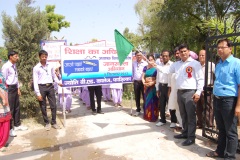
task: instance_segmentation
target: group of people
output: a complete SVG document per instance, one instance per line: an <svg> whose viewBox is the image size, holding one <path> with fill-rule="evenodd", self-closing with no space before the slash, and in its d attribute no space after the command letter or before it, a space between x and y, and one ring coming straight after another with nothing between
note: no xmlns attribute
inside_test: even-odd
<svg viewBox="0 0 240 160"><path fill-rule="evenodd" d="M179 139L185 139L182 143L183 146L188 146L194 144L196 136L195 133L197 128L203 127L202 115L204 102L204 95L203 88L209 87L213 89L213 97L210 92L207 96L207 114L206 125L210 127L214 127L213 118L214 116L219 133L217 149L207 154L208 157L222 157L234 160L238 142L237 123L237 116L240 116L240 60L232 56L232 42L227 39L222 39L217 42L217 50L220 60L215 64L209 61L207 74L205 68L206 50L201 50L198 56L192 52L186 44L182 44L175 48L174 53L175 62L170 61L170 51L164 50L161 55L162 58L158 63L153 55L143 56L141 52L135 52L136 59L133 63L133 81L136 106L135 116L139 116L143 107L143 118L148 121L154 122L158 121L156 125L161 126L166 124L166 108L169 109L171 119L170 128L180 127L181 133L173 137ZM20 110L19 97L21 94L16 65L19 57L17 52L12 51L8 53L8 62L2 66L0 74L0 148L5 145L9 135L15 137L17 130L27 130L28 128L22 125L20 119ZM33 69L33 84L35 93L40 106L46 130L50 130L51 127L57 129L61 128L56 124L56 96L54 87L54 83L62 88L61 74L57 73L54 67L47 62L48 54L44 49L39 52L39 62ZM101 106L101 99L103 94L104 101L109 101L111 97L110 92L110 88L106 86L89 86L81 89L81 100L86 96L88 100L87 105L94 115L103 113ZM112 88L112 98L116 107L121 106L122 96L122 83L119 87ZM48 98L51 111L51 120L48 119L46 102ZM204 75L208 75L208 79L204 81ZM143 98L143 106L141 107L141 95ZM97 100L97 108L95 105L95 95ZM66 110L70 111L71 104Z"/></svg>
<svg viewBox="0 0 240 160"><path fill-rule="evenodd" d="M4 146L6 143L8 139L9 135L13 137L17 137L16 131L21 130L26 130L29 129L25 126L21 125L20 116L20 109L19 96L21 96L21 92L19 88L20 86L18 80L18 74L16 66L16 64L19 58L17 52L13 51L12 51L8 53L8 61L1 67L0 78L0 134L0 148Z"/></svg>
<svg viewBox="0 0 240 160"><path fill-rule="evenodd" d="M93 94L92 93L90 97L89 87L85 86L86 87L81 87L76 90L78 90L79 98L79 99L84 102L82 103L86 105L88 110L92 109L94 115L94 109L93 109L90 107L94 105L93 103L95 103L93 100L91 105L91 96L95 97L97 97L96 95L99 95L102 101L102 98L104 102L113 102L114 106L117 107L122 107L122 102L123 88L123 84L121 83L113 83L115 84L105 85L100 86L101 88L100 90L99 88L99 93L95 92L97 94L95 95ZM91 86L90 89L91 91ZM100 106L100 103L99 104Z"/></svg>
<svg viewBox="0 0 240 160"><path fill-rule="evenodd" d="M198 56L192 52L186 44L179 45L174 51L175 62L170 61L170 52L166 50L162 52L161 56L162 60L157 64L153 55L143 56L141 52L135 52L136 60L133 64L133 76L136 108L135 116L139 116L141 113L140 99L142 94L143 100L143 119L153 122L159 121L155 125L161 126L166 124L166 106L168 107L171 118L170 127L176 127L176 123L179 122L179 128L181 128L181 134L175 135L174 138L179 139L185 139L182 143L183 146L188 146L195 143L196 135L196 128L203 128L203 121L204 95L207 92L206 111L206 125L209 127L216 127L219 131L217 149L206 154L207 157L223 157L226 159L235 159L238 142L237 120L240 115L240 60L232 55L232 42L227 39L222 39L217 42L217 52L220 59L216 64L212 62L206 62L206 54L206 50L200 50ZM205 93L204 89L211 88L213 91L213 95L208 89ZM205 68L206 63L208 63L208 71ZM216 126L214 126L214 117L216 122ZM206 74L208 78L205 79ZM196 60L198 57L199 61ZM158 118L160 113L160 118Z"/></svg>
<svg viewBox="0 0 240 160"><path fill-rule="evenodd" d="M56 124L56 119L57 103L63 107L62 98L66 101L66 112L71 112L72 97L71 88L62 88L61 75L61 65L57 67L54 66L47 61L48 54L45 50L41 50L38 54L39 58L39 62L33 69L33 88L37 98L42 114L43 120L45 125L45 129L48 131L52 128L56 129L60 129L60 126ZM21 96L20 86L18 78L18 73L17 69L16 64L19 58L17 51L10 51L8 54L8 61L1 67L0 78L0 144L0 148L4 146L7 141L9 136L16 138L18 130L27 130L28 127L21 125L20 116L20 107L19 96ZM105 87L102 91L102 86L94 86L82 87L87 91L85 97L89 100L88 106L92 111L93 115L97 114L101 114L105 113L101 110L101 99L103 94L104 101L110 100L112 97L115 107L121 106L122 98L122 84L117 84L111 87L113 88ZM51 120L49 120L47 113L47 101L49 102L51 113ZM94 97L96 96L97 100L97 108L96 110ZM83 93L84 89L80 89L81 93ZM64 89L63 94L61 89ZM112 89L112 95L110 92Z"/></svg>
<svg viewBox="0 0 240 160"><path fill-rule="evenodd" d="M9 136L14 137L18 136L16 131L21 130L27 130L28 127L21 125L20 114L20 106L19 97L21 96L20 85L18 78L18 73L17 69L16 64L19 58L17 51L10 51L8 54L8 61L1 67L0 78L0 139L0 148L4 146L7 141ZM40 61L33 69L33 78L34 90L36 94L42 113L43 118L45 125L46 130L50 130L51 126L56 129L60 128L56 123L56 103L55 92L53 84L53 79L59 86L63 86L57 76L56 76L54 67L48 64L47 60L48 54L46 51L42 50L39 53L39 57ZM46 104L46 98L48 99L50 106L52 116L51 123L49 120L47 115Z"/></svg>

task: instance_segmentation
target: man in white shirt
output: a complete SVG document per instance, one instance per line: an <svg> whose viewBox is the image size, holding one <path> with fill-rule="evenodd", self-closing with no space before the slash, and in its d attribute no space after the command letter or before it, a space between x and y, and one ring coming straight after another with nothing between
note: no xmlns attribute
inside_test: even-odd
<svg viewBox="0 0 240 160"><path fill-rule="evenodd" d="M205 118L206 120L206 124L208 127L212 127L213 125L213 107L212 102L213 98L210 93L207 95L206 112ZM198 128L202 128L203 126L203 119L204 103L204 92L201 93L200 99L197 103L197 108L196 112L197 116L197 126ZM208 62L208 77L207 84L205 88L212 88L213 86L213 78L215 70L215 64L211 62ZM199 61L202 67L202 69L205 76L205 65L206 57L205 59L206 53L206 51L204 50L200 50L199 53Z"/></svg>
<svg viewBox="0 0 240 160"><path fill-rule="evenodd" d="M175 112L175 114L177 118L177 120L179 124L179 126L176 126L176 123L175 126L175 131L179 131L178 132L182 130L182 119L180 114L179 107L177 101L177 93L178 89L176 89L176 84L175 73L171 74L169 74L168 79L169 77L168 84L168 93L169 97L168 102L168 109L170 109ZM174 50L174 56L175 62L181 60L179 55L180 51L179 53L179 49L177 46ZM174 125L172 125L173 123L171 124L173 128Z"/></svg>
<svg viewBox="0 0 240 160"><path fill-rule="evenodd" d="M144 88L143 84L142 79L143 68L147 65L147 62L143 60L143 57L141 52L136 51L135 55L136 59L137 60L133 62L133 78L134 86L134 90L136 105L137 109L136 110L135 116L137 116L139 115L141 110L140 106L140 102L141 94L143 98L144 96Z"/></svg>
<svg viewBox="0 0 240 160"><path fill-rule="evenodd" d="M12 118L10 124L10 136L12 137L16 137L17 135L15 131L20 130L25 130L29 129L25 126L21 125L20 116L20 103L19 98L21 95L21 93L18 78L18 73L16 64L19 58L18 53L19 52L14 51L10 51L8 54L8 60L2 67L1 71L6 82L6 84L8 88L8 100L12 116Z"/></svg>
<svg viewBox="0 0 240 160"><path fill-rule="evenodd" d="M156 64L159 65L162 63L163 59L162 60L162 55L158 55L156 60Z"/></svg>
<svg viewBox="0 0 240 160"><path fill-rule="evenodd" d="M155 65L156 68L160 71L164 73L176 73L176 89L178 89L177 96L180 112L182 119L183 129L181 134L173 136L175 137L173 138L182 139L187 139L181 144L184 146L188 146L194 143L195 143L195 138L196 138L195 134L196 130L196 104L200 97L200 95L203 89L204 81L204 77L203 73L202 68L199 62L195 60L190 57L190 51L187 45L183 44L179 46L179 48L181 61L180 61L173 63L169 69L164 69L163 67Z"/></svg>
<svg viewBox="0 0 240 160"><path fill-rule="evenodd" d="M166 124L166 118L165 114L166 106L168 102L168 74L166 73L158 72L157 75L156 83L157 95L158 95L160 104L159 108L160 112L160 119L156 126L161 126L165 124ZM169 69L173 62L171 61L170 60L170 52L166 50L164 51L163 51L161 55L163 59L159 66L160 66L165 69ZM175 125L177 121L177 119L175 113L175 111L170 110L171 120L171 126L169 127L175 127L174 123Z"/></svg>
<svg viewBox="0 0 240 160"><path fill-rule="evenodd" d="M62 87L62 83L60 81L56 76L54 67L47 62L48 54L45 50L40 50L39 53L39 62L33 69L33 78L34 90L36 95L39 102L40 107L45 125L45 129L48 131L50 130L51 126L56 129L60 129L60 128L56 123L56 100L54 87L53 83L54 81L59 84L58 85ZM46 108L47 106L46 102L46 98L48 98L49 103L52 115L51 123L50 121L49 121Z"/></svg>

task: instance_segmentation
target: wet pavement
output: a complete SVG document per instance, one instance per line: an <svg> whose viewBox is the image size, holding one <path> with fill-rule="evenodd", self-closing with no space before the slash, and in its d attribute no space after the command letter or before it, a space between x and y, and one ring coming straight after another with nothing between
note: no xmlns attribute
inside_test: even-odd
<svg viewBox="0 0 240 160"><path fill-rule="evenodd" d="M102 102L102 110L106 113L104 114L92 115L90 110L87 110L86 106L76 98L73 99L72 113L67 114L66 127L62 127L63 121L63 116L59 112L57 122L61 125L62 129L56 130L52 128L50 131L45 131L43 126L41 124L27 123L24 124L30 127L28 131L18 131L18 136L14 138L9 138L9 145L6 150L0 152L0 160L73 160L113 160L117 159L122 160L157 160L161 159L166 160L170 160L174 159L179 160L193 160L212 159L206 157L205 154L216 148L216 144L201 136L201 130L197 129L197 137L196 142L194 145L183 147L180 143L184 141L172 138L176 133L169 127L170 123L160 127L155 126L155 123L146 121L142 119L142 115L135 117L130 115L130 108L125 106L121 109L114 107L111 102ZM237 153L237 159L240 159L240 155Z"/></svg>

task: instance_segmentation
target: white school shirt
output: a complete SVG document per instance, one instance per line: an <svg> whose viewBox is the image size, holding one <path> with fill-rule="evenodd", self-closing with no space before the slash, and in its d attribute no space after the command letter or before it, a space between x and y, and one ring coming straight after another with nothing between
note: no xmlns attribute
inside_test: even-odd
<svg viewBox="0 0 240 160"><path fill-rule="evenodd" d="M5 79L7 85L17 85L18 89L19 87L18 76L17 67L16 69L16 64L12 64L9 60L2 66L1 72L2 70L2 74Z"/></svg>
<svg viewBox="0 0 240 160"><path fill-rule="evenodd" d="M39 96L41 95L40 92L38 84L42 84L53 83L53 79L56 83L59 83L59 80L56 75L55 72L54 66L53 66L49 63L47 62L45 66L41 66L43 65L39 62L33 69L33 76L34 90L36 95Z"/></svg>

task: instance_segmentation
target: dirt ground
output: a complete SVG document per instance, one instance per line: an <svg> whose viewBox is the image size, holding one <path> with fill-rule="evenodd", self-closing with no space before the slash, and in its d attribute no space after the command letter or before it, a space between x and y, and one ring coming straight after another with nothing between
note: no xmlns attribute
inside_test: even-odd
<svg viewBox="0 0 240 160"><path fill-rule="evenodd" d="M131 113L131 102L125 102L123 108L118 108L114 107L112 102L102 102L102 110L106 113L104 114L92 115L90 110L87 110L86 106L76 97L73 98L72 112L66 115L67 118L65 128L63 125L64 122L62 114L60 110L58 111L57 122L62 128L58 130L52 129L49 131L45 131L42 122L42 117L37 117L33 119L24 119L23 124L29 127L29 131L17 131L18 136L14 138L10 138L8 142L9 146L3 149L0 153L0 160L71 160L113 160L117 159L122 160L154 160L160 159L195 160L208 159L205 154L216 148L216 144L201 136L201 130L197 129L197 135L196 144L185 147L181 146L182 140L173 139L173 135L177 134L174 130L169 127L170 124L168 120L167 124L161 127L156 127L155 123L146 121L142 119L142 115L138 117L131 116L129 113ZM239 153L236 158L240 159ZM135 107L133 111L134 114Z"/></svg>

